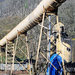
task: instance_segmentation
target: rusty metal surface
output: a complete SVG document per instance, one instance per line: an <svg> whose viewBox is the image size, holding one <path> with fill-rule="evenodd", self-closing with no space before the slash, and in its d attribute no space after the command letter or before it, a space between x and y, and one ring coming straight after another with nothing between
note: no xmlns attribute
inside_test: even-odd
<svg viewBox="0 0 75 75"><path fill-rule="evenodd" d="M17 36L18 31L19 32L22 33L26 32L30 29L37 25L37 24L41 22L43 13L46 11L48 12L52 12L56 11L59 6L65 1L67 0L42 0L39 5L35 8L35 10L31 13L21 22L10 32L1 40L0 41L0 46L2 46L6 44L6 40L14 40Z"/></svg>

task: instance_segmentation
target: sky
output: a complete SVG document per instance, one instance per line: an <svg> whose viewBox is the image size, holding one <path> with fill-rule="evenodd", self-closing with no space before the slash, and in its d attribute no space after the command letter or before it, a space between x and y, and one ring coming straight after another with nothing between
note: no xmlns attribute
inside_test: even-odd
<svg viewBox="0 0 75 75"><path fill-rule="evenodd" d="M0 2L3 2L5 0L0 0Z"/></svg>

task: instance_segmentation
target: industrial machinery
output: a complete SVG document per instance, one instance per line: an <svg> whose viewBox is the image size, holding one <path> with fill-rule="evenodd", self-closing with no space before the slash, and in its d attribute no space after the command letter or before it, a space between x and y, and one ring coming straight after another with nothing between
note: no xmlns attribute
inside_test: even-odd
<svg viewBox="0 0 75 75"><path fill-rule="evenodd" d="M65 33L65 31L64 31L64 25L61 23L60 22L57 22L57 24L55 25L54 26L52 30L52 35L51 35L51 49L50 49L51 51L50 52L51 54L50 55L51 55L51 58L50 61L53 61L52 63L59 69L61 69L59 71L63 75L63 71L65 75L66 75L66 72L65 71L67 70L65 69L65 64L72 62L72 50L71 50L71 47L70 44L69 44L65 42L65 39L67 39L68 38L68 35ZM52 69L52 66L50 66L51 67L50 69L52 70L50 71L50 75L56 75L56 74L59 75L59 73L56 73L57 72L57 70L55 71L55 68L54 71L52 72L53 69ZM60 63L58 64L58 63ZM60 64L60 66L59 65ZM64 66L62 67L62 66ZM62 70L62 69L64 69ZM54 60L54 61L53 60ZM55 72L55 73L54 73ZM48 74L47 75L48 75Z"/></svg>
<svg viewBox="0 0 75 75"><path fill-rule="evenodd" d="M34 60L36 60L34 65L35 65L34 67L35 73L33 74L37 75L37 69L38 65L36 64L38 64L39 54L41 54L44 59L47 60L48 65L46 69L47 70L48 68L48 74L46 75L50 75L50 73L49 73L51 68L53 67L54 69L55 70L58 71L58 73L57 75L60 75L61 71L63 71L63 69L65 73L63 74L67 73L65 71L66 71L65 68L64 64L67 63L71 62L72 61L71 58L72 60L71 56L72 52L71 54L71 46L67 43L64 42L64 39L67 38L67 35L64 30L64 25L60 22L58 21L58 17L57 12L58 14L58 8L62 3L66 1L67 0L42 0L40 3L32 13L30 14L21 22L10 32L2 39L0 41L0 45L1 47L6 46L6 50L5 48L6 54L6 66L8 63L8 55L12 54L10 55L12 55L12 59L11 59L13 63L11 63L14 64L14 61L16 53L16 48L18 43L18 39L19 35L23 34L26 40L26 42L22 41L26 44L27 52L26 56L28 60L29 65L29 67L31 63L30 60L28 44L27 34L28 30L29 30L38 24L42 22L43 23L39 26L41 26L39 40L38 47L36 55L36 59ZM47 53L47 57L45 56L44 55L40 50L41 41L43 30L43 28L47 29L49 32L48 40L49 42L49 47L46 53ZM52 33L50 33L51 29L46 27L44 27L44 21L49 15L51 18L52 13L54 15L56 15L56 19L57 21L53 28L52 29ZM59 57L61 59L62 63L57 62L60 63L58 65L62 67L61 70L59 68L59 72L58 70L58 69L55 64L56 62L57 61L54 61L57 57L59 61ZM10 49L14 50L12 51L11 52L10 54L9 52L9 47L12 41L12 45L14 43L13 40L15 40L16 38L16 42L15 47L11 47ZM28 69L30 69L29 72L30 75L32 74L31 72L31 68ZM11 73L12 73L14 69L13 69L12 70L11 68ZM20 48L19 49L23 52ZM12 68L14 67L13 66L12 64ZM24 66L21 64L20 64L20 65ZM51 71L53 71L52 69ZM51 24L51 21L50 22ZM55 62L52 62L53 61Z"/></svg>

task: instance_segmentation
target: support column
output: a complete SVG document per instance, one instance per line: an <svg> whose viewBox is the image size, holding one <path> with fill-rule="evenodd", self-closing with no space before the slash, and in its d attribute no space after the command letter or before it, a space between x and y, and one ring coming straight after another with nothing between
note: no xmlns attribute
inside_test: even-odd
<svg viewBox="0 0 75 75"><path fill-rule="evenodd" d="M15 51L14 43L10 41L7 40L6 47L6 53L5 51L6 55L6 64L5 71L9 70L10 72L11 70L11 75L14 70L14 63Z"/></svg>
<svg viewBox="0 0 75 75"><path fill-rule="evenodd" d="M38 46L36 58L35 68L37 71L37 65L39 53L40 45L41 44L42 32L44 23L45 13L43 13L43 17L42 22L40 33Z"/></svg>
<svg viewBox="0 0 75 75"><path fill-rule="evenodd" d="M50 60L50 48L51 44L50 41L50 37L51 31L50 33L51 27L51 16L49 16L49 29L47 33L48 37L47 38L48 43L47 48L48 52L47 50L47 59ZM50 75L50 67L50 63L48 63L48 71L49 73L46 75ZM47 60L47 62L48 62L48 61Z"/></svg>
<svg viewBox="0 0 75 75"><path fill-rule="evenodd" d="M31 75L31 66L30 61L30 57L29 53L30 55L29 51L28 42L27 33L25 34L26 42L27 52L27 56L29 57L27 57L29 65L28 64L29 71L29 75Z"/></svg>

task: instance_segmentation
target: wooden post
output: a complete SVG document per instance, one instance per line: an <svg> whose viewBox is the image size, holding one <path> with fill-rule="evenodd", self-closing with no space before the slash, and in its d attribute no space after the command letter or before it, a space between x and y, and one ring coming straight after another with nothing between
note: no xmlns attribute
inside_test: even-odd
<svg viewBox="0 0 75 75"><path fill-rule="evenodd" d="M42 32L44 23L45 13L43 13L43 16L41 28L40 32L39 41L37 52L36 58L35 69L37 69L37 65L39 53L40 45L41 44Z"/></svg>
<svg viewBox="0 0 75 75"><path fill-rule="evenodd" d="M30 62L30 58L29 54L31 54L29 52L28 43L27 32L25 35L26 41L27 53L28 58L27 56L29 64L28 66L29 68L29 74L31 75L31 67Z"/></svg>
<svg viewBox="0 0 75 75"><path fill-rule="evenodd" d="M19 34L17 30L17 36L16 40L15 49L14 53L16 54L16 51L18 43L18 40ZM15 56L14 57L15 59Z"/></svg>
<svg viewBox="0 0 75 75"><path fill-rule="evenodd" d="M14 43L12 43L13 45L12 47L14 48L10 51L12 51L12 60L11 71L11 75L13 73L14 69L14 59L15 53L14 52L15 48L14 45L15 47Z"/></svg>

